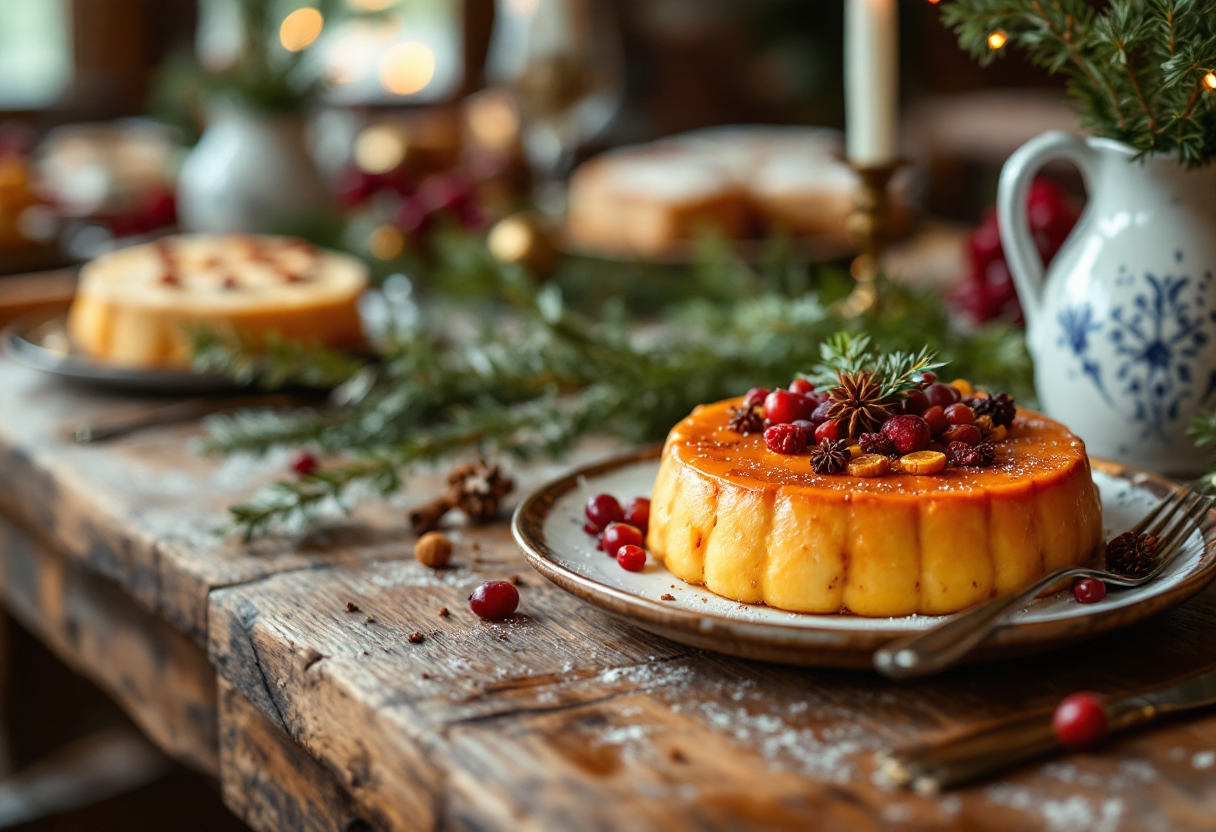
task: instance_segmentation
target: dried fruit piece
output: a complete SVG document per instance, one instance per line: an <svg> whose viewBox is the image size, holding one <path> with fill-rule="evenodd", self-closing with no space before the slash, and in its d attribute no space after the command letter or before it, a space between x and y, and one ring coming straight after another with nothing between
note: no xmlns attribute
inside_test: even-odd
<svg viewBox="0 0 1216 832"><path fill-rule="evenodd" d="M942 406L934 405L924 412L922 416L930 428L931 435L935 437L946 431L950 426Z"/></svg>
<svg viewBox="0 0 1216 832"><path fill-rule="evenodd" d="M976 419L974 411L967 405L960 402L950 406L944 410L948 422L952 425L970 425L975 423Z"/></svg>
<svg viewBox="0 0 1216 832"><path fill-rule="evenodd" d="M977 416L974 424L984 437L994 429L994 423L990 415Z"/></svg>
<svg viewBox="0 0 1216 832"><path fill-rule="evenodd" d="M882 427L882 432L890 438L895 448L901 455L923 450L927 448L931 440L930 428L923 418L917 415L900 415L890 418Z"/></svg>
<svg viewBox="0 0 1216 832"><path fill-rule="evenodd" d="M995 450L988 442L973 446L963 442L956 441L949 444L946 452L950 462L956 465L969 466L989 466L995 461Z"/></svg>
<svg viewBox="0 0 1216 832"><path fill-rule="evenodd" d="M805 450L808 442L808 434L803 428L792 424L775 424L764 431L764 439L766 447L772 452L788 455L798 454Z"/></svg>
<svg viewBox="0 0 1216 832"><path fill-rule="evenodd" d="M953 380L949 385L957 389L963 398L968 398L973 396L975 391L969 381L961 378Z"/></svg>
<svg viewBox="0 0 1216 832"><path fill-rule="evenodd" d="M847 473L852 476L863 477L879 477L888 473L891 467L889 457L878 454L864 454L851 460L847 465Z"/></svg>
<svg viewBox="0 0 1216 832"><path fill-rule="evenodd" d="M855 458L862 456L865 452L861 448L860 444L853 444L848 446L850 457Z"/></svg>
<svg viewBox="0 0 1216 832"><path fill-rule="evenodd" d="M864 453L873 454L878 454L888 456L896 456L898 453L890 437L885 434L881 433L870 433L862 434L859 438L859 446Z"/></svg>
<svg viewBox="0 0 1216 832"><path fill-rule="evenodd" d="M980 431L973 425L955 425L947 430L943 435L942 441L948 444L961 443L972 446L977 445L982 441L982 436Z"/></svg>
<svg viewBox="0 0 1216 832"><path fill-rule="evenodd" d="M937 474L946 468L946 455L937 451L919 451L903 455L899 460L899 467L906 473L921 475Z"/></svg>
<svg viewBox="0 0 1216 832"><path fill-rule="evenodd" d="M997 425L988 433L987 440L990 442L998 442L1004 440L1007 436L1008 431L1004 425Z"/></svg>

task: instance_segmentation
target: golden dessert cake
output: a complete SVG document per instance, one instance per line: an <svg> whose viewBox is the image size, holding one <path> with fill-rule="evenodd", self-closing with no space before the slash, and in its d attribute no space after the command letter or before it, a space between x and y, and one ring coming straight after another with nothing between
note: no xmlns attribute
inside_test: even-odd
<svg viewBox="0 0 1216 832"><path fill-rule="evenodd" d="M113 252L88 263L81 271L78 291L68 317L68 331L74 350L113 365L133 368L188 367L191 357L189 329L202 324L239 334L257 346L273 334L285 339L338 349L361 346L364 337L356 304L367 284L366 266L351 256L318 249L299 239L234 234L176 236Z"/></svg>
<svg viewBox="0 0 1216 832"><path fill-rule="evenodd" d="M731 599L805 613L846 613L874 617L949 614L990 597L1013 593L1057 568L1091 561L1103 548L1101 505L1083 442L1060 423L1020 407L1004 393L976 392L966 380L937 383L931 353L870 356L867 337L841 333L823 345L824 363L782 390L753 389L744 397L701 406L672 429L666 441L650 503L646 546L674 575Z"/></svg>
<svg viewBox="0 0 1216 832"><path fill-rule="evenodd" d="M857 175L841 158L843 148L839 132L819 128L738 126L704 129L642 145L618 149L589 160L573 172L569 192L568 235L574 244L597 250L642 256L658 256L710 229L732 239L758 238L775 228L796 236L840 236L843 240L859 186Z"/></svg>

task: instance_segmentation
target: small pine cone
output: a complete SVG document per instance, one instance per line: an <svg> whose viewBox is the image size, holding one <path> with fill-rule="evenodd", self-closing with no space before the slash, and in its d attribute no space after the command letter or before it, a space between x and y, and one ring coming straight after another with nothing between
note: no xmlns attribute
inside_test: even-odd
<svg viewBox="0 0 1216 832"><path fill-rule="evenodd" d="M988 415L994 424L1011 428L1016 414L1016 404L1012 397L1004 393L996 392L986 397L975 397L967 400L967 404L972 408L977 417Z"/></svg>
<svg viewBox="0 0 1216 832"><path fill-rule="evenodd" d="M858 442L863 452L867 454L876 454L891 457L898 457L899 453L890 437L880 432L864 433L860 435Z"/></svg>
<svg viewBox="0 0 1216 832"><path fill-rule="evenodd" d="M764 417L760 414L758 406L730 407L729 412L728 428L733 431L742 435L762 432L764 428Z"/></svg>
<svg viewBox="0 0 1216 832"><path fill-rule="evenodd" d="M851 457L846 440L826 440L811 449L810 456L813 470L818 474L827 475L840 473L846 470L848 462Z"/></svg>

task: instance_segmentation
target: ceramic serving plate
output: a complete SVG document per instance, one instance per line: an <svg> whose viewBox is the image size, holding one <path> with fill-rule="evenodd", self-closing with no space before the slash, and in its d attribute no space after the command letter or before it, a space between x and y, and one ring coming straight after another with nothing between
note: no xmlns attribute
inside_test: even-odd
<svg viewBox="0 0 1216 832"><path fill-rule="evenodd" d="M577 471L538 489L519 506L513 520L513 534L533 567L555 584L589 602L657 634L696 647L752 659L822 667L870 667L873 651L895 637L934 626L940 617L868 618L844 614L822 615L792 613L760 605L746 605L715 595L702 587L683 582L652 559L641 573L628 573L595 547L595 541L582 530L584 504L591 495L608 492L622 500L650 494L658 469L660 448L656 446ZM1112 589L1103 601L1089 605L1077 604L1068 590L1036 600L995 633L972 657L977 660L1030 653L1064 645L1140 621L1186 600L1216 579L1216 533L1203 540L1195 529L1181 554L1161 577L1145 586L1126 590ZM1107 539L1135 524L1160 498L1178 486L1152 474L1093 459L1094 477L1101 494ZM663 594L673 595L675 601L661 601Z"/></svg>
<svg viewBox="0 0 1216 832"><path fill-rule="evenodd" d="M73 350L66 331L66 311L55 311L22 317L10 323L0 334L0 348L7 357L22 365L76 382L128 392L155 394L199 394L227 392L241 388L225 376L193 373L187 370L141 370L116 367L97 362Z"/></svg>

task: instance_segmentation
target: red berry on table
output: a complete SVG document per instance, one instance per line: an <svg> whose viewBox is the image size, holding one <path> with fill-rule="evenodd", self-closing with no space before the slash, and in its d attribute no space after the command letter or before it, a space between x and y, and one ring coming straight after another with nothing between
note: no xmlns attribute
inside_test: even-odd
<svg viewBox="0 0 1216 832"><path fill-rule="evenodd" d="M469 597L470 607L473 612L481 618L490 620L504 618L514 613L518 606L519 600L519 594L517 588L508 581L496 580L486 582L477 587Z"/></svg>
<svg viewBox="0 0 1216 832"><path fill-rule="evenodd" d="M938 406L944 408L961 400L961 395L957 389L949 385L937 383L932 383L923 391L925 397L931 406Z"/></svg>
<svg viewBox="0 0 1216 832"><path fill-rule="evenodd" d="M935 405L924 412L922 417L929 426L930 430L932 436L937 436L946 431L949 426L944 410L939 406Z"/></svg>
<svg viewBox="0 0 1216 832"><path fill-rule="evenodd" d="M799 419L807 418L814 408L810 400L799 394L784 390L774 390L766 397L764 406L766 418L774 424L787 424Z"/></svg>
<svg viewBox="0 0 1216 832"><path fill-rule="evenodd" d="M622 546L631 545L640 547L644 545L644 538L640 529L635 526L621 522L610 524L605 530L602 538L604 551L611 557L615 557Z"/></svg>
<svg viewBox="0 0 1216 832"><path fill-rule="evenodd" d="M805 396L814 392L814 386L809 380L802 378L796 378L790 384L787 389L792 392Z"/></svg>
<svg viewBox="0 0 1216 832"><path fill-rule="evenodd" d="M1107 728L1107 716L1102 699L1098 694L1090 692L1077 692L1066 697L1057 705L1053 718L1053 731L1062 745L1071 750L1080 750L1091 747L1103 739Z"/></svg>
<svg viewBox="0 0 1216 832"><path fill-rule="evenodd" d="M639 572L644 568L647 556L644 549L635 545L624 545L618 551L616 557L618 564L627 571L634 572Z"/></svg>
<svg viewBox="0 0 1216 832"><path fill-rule="evenodd" d="M769 392L766 388L757 387L749 389L745 396L742 405L745 408L762 406Z"/></svg>
<svg viewBox="0 0 1216 832"><path fill-rule="evenodd" d="M908 392L902 404L903 414L920 416L931 405L922 391L914 390Z"/></svg>
<svg viewBox="0 0 1216 832"><path fill-rule="evenodd" d="M650 507L650 500L642 497L637 497L628 502L624 508L624 521L629 524L645 532L648 526Z"/></svg>
<svg viewBox="0 0 1216 832"><path fill-rule="evenodd" d="M978 428L973 425L954 425L946 430L943 436L943 440L947 443L960 442L973 446L978 445L982 440L982 436Z"/></svg>
<svg viewBox="0 0 1216 832"><path fill-rule="evenodd" d="M603 530L611 523L620 521L624 519L624 512L618 501L613 496L606 494L598 494L589 499L585 508L585 513L590 525L595 528L597 532Z"/></svg>
<svg viewBox="0 0 1216 832"><path fill-rule="evenodd" d="M972 408L960 402L947 407L944 411L948 422L952 425L971 425L975 423L976 417Z"/></svg>
<svg viewBox="0 0 1216 832"><path fill-rule="evenodd" d="M826 420L817 427L814 432L814 436L816 444L821 444L827 441L838 441L842 438L839 423L835 420Z"/></svg>
<svg viewBox="0 0 1216 832"><path fill-rule="evenodd" d="M890 438L897 452L902 455L924 450L929 446L931 439L930 428L924 419L917 415L905 414L894 416L882 425L882 433Z"/></svg>
<svg viewBox="0 0 1216 832"><path fill-rule="evenodd" d="M797 425L789 424L775 424L766 429L764 433L765 446L772 452L788 455L798 454L805 450L809 440L807 431Z"/></svg>
<svg viewBox="0 0 1216 832"><path fill-rule="evenodd" d="M319 466L319 461L313 454L307 451L299 451L293 458L290 466L292 471L302 476L310 476L318 470Z"/></svg>
<svg viewBox="0 0 1216 832"><path fill-rule="evenodd" d="M1105 598L1107 593L1106 586L1101 580L1093 578L1084 578L1075 583L1072 590L1075 599L1078 603L1087 604L1099 602Z"/></svg>

